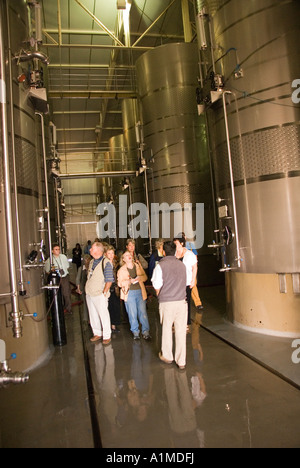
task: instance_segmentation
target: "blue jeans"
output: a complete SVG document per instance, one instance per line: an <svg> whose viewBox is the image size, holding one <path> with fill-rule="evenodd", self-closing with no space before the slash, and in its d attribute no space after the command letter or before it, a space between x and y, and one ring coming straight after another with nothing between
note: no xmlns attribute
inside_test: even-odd
<svg viewBox="0 0 300 468"><path fill-rule="evenodd" d="M128 298L125 304L126 309L129 319L131 332L135 335L139 335L139 321L142 326L142 334L149 334L149 328L150 330L149 324L146 307L146 300L143 300L142 294L142 290L130 290L128 294Z"/></svg>

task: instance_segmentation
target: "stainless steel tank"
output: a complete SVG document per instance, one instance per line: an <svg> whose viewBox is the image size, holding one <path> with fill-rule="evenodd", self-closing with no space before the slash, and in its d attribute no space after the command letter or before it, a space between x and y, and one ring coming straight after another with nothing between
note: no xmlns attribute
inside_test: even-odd
<svg viewBox="0 0 300 468"><path fill-rule="evenodd" d="M126 149L127 159L127 170L137 171L140 164L140 160L139 137L137 132L139 131L141 121L140 110L140 102L136 99L124 99L122 102L122 118L123 126L124 144ZM128 188L121 193L127 196L128 210L133 203L143 203L146 207L145 180L143 174L136 176L138 177L133 176L127 179L125 186ZM150 250L149 242L148 239L144 239L134 233L128 234L128 237L134 237L136 240L136 247L137 251L144 254L148 254ZM133 217L129 209L128 216L128 223L132 220ZM126 244L123 241L124 249Z"/></svg>
<svg viewBox="0 0 300 468"><path fill-rule="evenodd" d="M28 81L24 84L17 80L18 75L29 72L29 63L18 63L12 58L19 53L28 37L27 8L22 0L5 2L1 2L2 45L5 53L6 74L1 77L6 93L6 118L1 118L0 181L0 235L2 250L0 285L0 338L6 342L8 354L15 352L18 358L11 366L24 369L34 365L48 350L48 333L46 315L45 295L42 289L43 279L40 250L46 239L41 232L46 215L41 211L44 207L43 166L40 139L41 123L28 96ZM19 312L30 317L24 317L21 323L24 335L17 340L13 339L14 328L9 314L14 311L16 304ZM9 187L4 178L4 165L9 171L10 182ZM7 153L3 144L8 139L8 164L6 164ZM12 279L15 275L17 284L15 292ZM11 210L5 202L9 197L11 201ZM11 218L11 231L7 221L7 217ZM4 120L8 128L7 135L4 128ZM12 51L12 57L7 51ZM33 317L34 312L38 317ZM19 229L17 223L19 217Z"/></svg>
<svg viewBox="0 0 300 468"><path fill-rule="evenodd" d="M204 229L203 242L198 251L200 259L199 264L199 279L202 284L208 284L215 280L216 261L206 247L209 242L214 225L212 191L205 123L204 117L197 114L196 93L199 74L197 45L193 43L176 43L159 47L142 55L136 62L138 93L141 104L146 158L147 156L149 199L150 203L166 204L179 203L183 210L185 204L192 204L193 226L194 230ZM196 203L204 205L204 226L196 226ZM173 213L171 213L170 238L179 233L175 231ZM183 223L182 230L187 231ZM164 235L161 230L160 236Z"/></svg>
<svg viewBox="0 0 300 468"><path fill-rule="evenodd" d="M220 239L223 244L223 258L229 289L228 300L231 319L238 324L259 332L283 335L300 333L300 289L299 285L300 271L300 153L299 106L292 101L292 82L300 76L298 55L299 21L299 2L243 1L197 1L199 10L206 6L206 18L204 22L209 43L208 24L213 24L215 75L224 77L219 99L213 104L206 93L214 64L202 68L204 80L203 91L206 102L210 139L212 143L216 186L217 186ZM210 56L209 48L202 53L202 58Z"/></svg>

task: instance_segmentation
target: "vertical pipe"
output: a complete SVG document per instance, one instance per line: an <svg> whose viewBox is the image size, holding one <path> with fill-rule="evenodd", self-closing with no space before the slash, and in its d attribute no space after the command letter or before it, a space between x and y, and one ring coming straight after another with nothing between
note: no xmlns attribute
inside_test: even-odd
<svg viewBox="0 0 300 468"><path fill-rule="evenodd" d="M17 238L18 258L19 267L20 275L20 289L19 291L21 295L25 295L26 291L24 287L23 264L22 260L21 247L20 224L18 197L18 195L16 165L15 137L14 116L13 88L12 83L13 83L12 64L11 42L10 35L10 26L8 6L6 1L6 17L8 32L8 63L9 77L10 109L11 131L11 142L12 160L13 170L14 192L14 201L16 217L16 234Z"/></svg>
<svg viewBox="0 0 300 468"><path fill-rule="evenodd" d="M146 202L148 217L148 226L149 244L149 253L152 254L152 247L151 228L150 216L149 201L148 187L147 176L147 168L145 168L144 172L145 186L145 190Z"/></svg>
<svg viewBox="0 0 300 468"><path fill-rule="evenodd" d="M46 206L45 210L47 214L48 235L49 251L50 261L50 265L52 265L52 242L51 237L50 216L49 200L48 179L47 169L46 152L45 144L44 123L44 118L42 113L36 112L36 115L39 115L41 119L41 124L42 142L43 160L44 170L45 188L46 202Z"/></svg>
<svg viewBox="0 0 300 468"><path fill-rule="evenodd" d="M189 13L189 5L188 0L181 0L182 17L183 21L184 34L185 42L191 42L192 40L192 31Z"/></svg>
<svg viewBox="0 0 300 468"><path fill-rule="evenodd" d="M12 309L11 318L13 325L13 334L15 338L19 338L22 336L21 315L19 308L17 281L13 233L12 206L12 202L10 180L10 169L8 137L7 118L6 90L5 75L5 64L4 41L3 23L5 18L4 12L4 8L0 8L0 88L1 120L3 163L3 168L5 192L6 223L9 271L12 293Z"/></svg>
<svg viewBox="0 0 300 468"><path fill-rule="evenodd" d="M230 176L230 180L232 199L233 209L233 213L235 232L237 258L236 259L239 268L241 265L240 251L239 242L238 227L237 223L236 204L234 186L234 182L232 164L231 152L229 135L228 122L226 108L226 102L225 100L226 94L232 94L231 91L224 91L222 95L223 107L224 113L224 117L226 136L228 159Z"/></svg>
<svg viewBox="0 0 300 468"><path fill-rule="evenodd" d="M55 176L54 180L55 184L55 193L56 207L57 225L57 240L59 245L62 251L61 229L60 216L60 204L59 199L58 184L58 180Z"/></svg>

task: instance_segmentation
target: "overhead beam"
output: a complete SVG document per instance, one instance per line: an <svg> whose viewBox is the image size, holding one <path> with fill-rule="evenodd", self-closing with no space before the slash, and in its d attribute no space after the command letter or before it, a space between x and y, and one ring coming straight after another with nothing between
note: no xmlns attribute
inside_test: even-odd
<svg viewBox="0 0 300 468"><path fill-rule="evenodd" d="M67 29L60 29L61 34L83 35L98 36L106 36L106 33L103 31L89 30ZM175 39L179 39L181 40L185 38L181 35L175 34L165 34L151 33L147 33L148 38L149 37L156 38ZM49 28L43 28L43 33L50 38L51 38L51 40L57 42L49 35L52 34L58 34L59 30L54 28L53 29ZM131 30L130 35L133 37L137 37L141 36L139 32L132 32Z"/></svg>
<svg viewBox="0 0 300 468"><path fill-rule="evenodd" d="M75 0L78 5L90 16L92 17L96 24L97 24L120 46L123 47L124 45L115 35L115 34L110 31L92 12L88 10L88 8L83 5L79 0Z"/></svg>
<svg viewBox="0 0 300 468"><path fill-rule="evenodd" d="M191 25L189 10L189 0L181 0L182 12L183 23L184 31L184 36L185 42L191 42L193 37L193 35Z"/></svg>
<svg viewBox="0 0 300 468"><path fill-rule="evenodd" d="M62 40L61 23L61 9L60 0L57 0L57 12L58 30L58 42L60 46L62 44Z"/></svg>
<svg viewBox="0 0 300 468"><path fill-rule="evenodd" d="M106 171L108 172L103 171L103 172L80 173L72 173L58 174L58 177L62 179L73 179L92 178L98 178L117 177L130 176L134 176L136 175L136 171Z"/></svg>
<svg viewBox="0 0 300 468"><path fill-rule="evenodd" d="M108 45L100 44L60 44L62 45L51 43L43 43L43 47L47 47L51 48L55 47L68 48L68 49L73 48L94 49L115 49L144 51L150 50L154 49L154 47L150 47L142 46L136 47L135 45L131 46L126 46L112 45L106 44Z"/></svg>
<svg viewBox="0 0 300 468"><path fill-rule="evenodd" d="M135 48L136 44L141 41L141 40L144 36L148 34L148 33L152 28L159 20L169 9L177 0L173 0L170 4L156 19L146 30L136 41L136 42L131 46Z"/></svg>

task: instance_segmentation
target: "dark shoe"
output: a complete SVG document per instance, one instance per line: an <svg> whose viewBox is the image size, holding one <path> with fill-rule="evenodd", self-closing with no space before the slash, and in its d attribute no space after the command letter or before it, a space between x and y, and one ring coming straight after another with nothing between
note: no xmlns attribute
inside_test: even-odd
<svg viewBox="0 0 300 468"><path fill-rule="evenodd" d="M120 333L120 331L117 327L113 329L110 331L114 334Z"/></svg>
<svg viewBox="0 0 300 468"><path fill-rule="evenodd" d="M168 364L172 364L173 361L170 361L165 358L164 357L160 351L159 353L159 359L165 363Z"/></svg>
<svg viewBox="0 0 300 468"><path fill-rule="evenodd" d="M151 340L151 336L148 334L143 334L143 339L147 341Z"/></svg>
<svg viewBox="0 0 300 468"><path fill-rule="evenodd" d="M203 310L204 309L203 305L198 305L200 306L197 306L198 311Z"/></svg>

